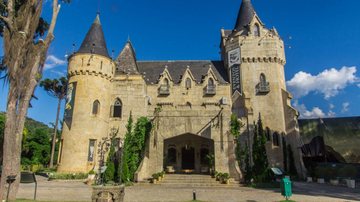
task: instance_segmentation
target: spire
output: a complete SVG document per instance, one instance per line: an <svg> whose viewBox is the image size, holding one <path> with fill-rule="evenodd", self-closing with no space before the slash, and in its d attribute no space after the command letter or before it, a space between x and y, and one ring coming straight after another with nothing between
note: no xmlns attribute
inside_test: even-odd
<svg viewBox="0 0 360 202"><path fill-rule="evenodd" d="M128 39L123 49L119 55L116 60L117 62L117 69L123 73L135 74L139 74L138 68L136 60L136 55L132 45L130 41L130 39Z"/></svg>
<svg viewBox="0 0 360 202"><path fill-rule="evenodd" d="M237 19L237 21L234 29L235 29L238 31L243 30L246 26L250 24L251 21L256 14L256 13L253 6L251 2L251 0L242 0L242 2Z"/></svg>
<svg viewBox="0 0 360 202"><path fill-rule="evenodd" d="M78 49L78 53L88 53L101 55L110 58L106 45L104 35L100 21L100 17L98 13L91 27L87 33L87 34L79 50Z"/></svg>

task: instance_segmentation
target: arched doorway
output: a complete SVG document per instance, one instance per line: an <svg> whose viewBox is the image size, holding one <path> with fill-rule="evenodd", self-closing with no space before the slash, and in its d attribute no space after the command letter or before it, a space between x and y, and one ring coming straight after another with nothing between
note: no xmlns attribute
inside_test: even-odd
<svg viewBox="0 0 360 202"><path fill-rule="evenodd" d="M197 173L208 174L209 170L212 166L209 165L208 155L214 154L214 141L211 139L197 135L187 133L181 135L175 136L164 140L164 154L163 165L164 169L170 173Z"/></svg>
<svg viewBox="0 0 360 202"><path fill-rule="evenodd" d="M183 147L182 150L182 169L185 170L194 170L195 168L195 149L192 147Z"/></svg>

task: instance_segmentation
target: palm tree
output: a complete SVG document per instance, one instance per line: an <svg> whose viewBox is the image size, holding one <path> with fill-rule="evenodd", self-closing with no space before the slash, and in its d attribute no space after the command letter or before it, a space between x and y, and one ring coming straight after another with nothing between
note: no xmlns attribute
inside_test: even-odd
<svg viewBox="0 0 360 202"><path fill-rule="evenodd" d="M43 80L40 82L40 86L51 96L58 99L56 118L54 129L54 133L53 137L52 142L51 156L49 166L51 168L53 167L56 142L57 131L58 127L58 123L61 105L61 101L66 97L67 87L67 78L63 77L59 78L61 79L52 79L54 80L48 79Z"/></svg>

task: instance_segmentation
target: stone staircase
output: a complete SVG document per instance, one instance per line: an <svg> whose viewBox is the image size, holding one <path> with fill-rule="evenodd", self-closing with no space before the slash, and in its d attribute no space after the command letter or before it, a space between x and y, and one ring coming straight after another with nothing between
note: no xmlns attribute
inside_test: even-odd
<svg viewBox="0 0 360 202"><path fill-rule="evenodd" d="M155 184L153 185L159 186L180 187L187 187L185 188L193 187L222 187L227 188L236 187L240 187L242 186L238 182L231 179L229 184L222 184L214 178L213 179L210 175L190 174L166 174L164 179L163 179Z"/></svg>

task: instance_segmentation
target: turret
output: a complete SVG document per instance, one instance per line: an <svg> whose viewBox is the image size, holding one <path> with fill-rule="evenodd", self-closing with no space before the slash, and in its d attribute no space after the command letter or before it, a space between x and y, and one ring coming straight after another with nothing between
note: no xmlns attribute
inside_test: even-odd
<svg viewBox="0 0 360 202"><path fill-rule="evenodd" d="M115 65L111 58L109 57L99 15L97 15L86 36L79 50L70 57L68 67L69 85L69 89L65 111L64 120L65 123L63 128L58 171L63 172L87 172L98 166L98 161L96 152L99 141L109 133L109 126L108 121L110 114L109 90L112 88L111 81L114 73Z"/></svg>

